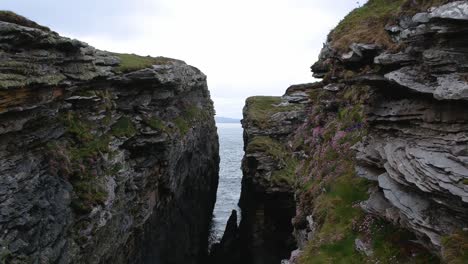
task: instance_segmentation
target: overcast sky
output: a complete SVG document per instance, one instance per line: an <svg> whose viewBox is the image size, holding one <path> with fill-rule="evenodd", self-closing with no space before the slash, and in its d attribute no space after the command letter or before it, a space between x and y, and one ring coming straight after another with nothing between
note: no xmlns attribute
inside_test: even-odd
<svg viewBox="0 0 468 264"><path fill-rule="evenodd" d="M208 77L208 83L218 116L234 117L241 118L244 102L247 97L255 95L282 95L289 85L315 81L311 76L310 67L315 61L329 31L349 12L358 5L357 1L349 0L160 0L85 0L75 1L53 0L1 0L0 9L14 11L54 30L62 35L82 40L97 48L111 51L144 55L163 56L181 59L203 71Z"/></svg>

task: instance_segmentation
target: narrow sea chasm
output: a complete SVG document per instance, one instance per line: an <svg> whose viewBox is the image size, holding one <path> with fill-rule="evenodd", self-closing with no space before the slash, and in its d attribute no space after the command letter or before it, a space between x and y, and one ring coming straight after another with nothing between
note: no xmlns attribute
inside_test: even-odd
<svg viewBox="0 0 468 264"><path fill-rule="evenodd" d="M220 157L220 164L219 183L217 193L217 199L213 215L213 220L210 241L210 245L220 241L223 235L227 221L231 214L232 210L237 210L240 217L240 209L238 205L241 189L241 182L242 178L241 163L244 152L243 149L243 130L240 123L217 123L220 147L219 153Z"/></svg>

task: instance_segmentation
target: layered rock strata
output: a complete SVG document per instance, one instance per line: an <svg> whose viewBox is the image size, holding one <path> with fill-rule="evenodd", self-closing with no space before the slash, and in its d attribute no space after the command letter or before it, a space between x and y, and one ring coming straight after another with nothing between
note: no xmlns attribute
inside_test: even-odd
<svg viewBox="0 0 468 264"><path fill-rule="evenodd" d="M392 38L398 43L404 43L405 47L396 53L387 51L376 45L367 48L374 51L370 56L352 51L356 60L353 66L346 64L346 59L333 56L325 56L313 69L333 64L355 72L357 74L344 82L348 85L356 83L369 85L375 94L366 108L369 125L369 135L357 146L358 170L362 177L378 182L379 190L372 195L384 197L385 204L373 203L373 199L362 205L365 209L395 222L411 230L424 240L427 245L439 251L442 247L441 238L466 227L466 220L468 216L468 188L466 184L468 177L467 149L468 115L466 115L468 86L467 74L468 52L466 48L468 27L467 2L457 1L415 15L411 18L400 17L400 22L390 27ZM366 72L358 71L367 66L371 69ZM317 74L326 73L316 69ZM342 78L337 77L338 82L342 82Z"/></svg>
<svg viewBox="0 0 468 264"><path fill-rule="evenodd" d="M467 133L468 115L466 115L468 82L465 76L468 70L467 63L466 35L468 28L467 5L465 1L455 1L413 16L401 15L394 23L386 26L387 32L398 48L387 49L378 43L368 44L353 43L348 54L334 50L332 37L325 45L319 60L312 68L315 77L324 77L324 90L345 93L353 87L363 86L368 88L368 99L363 104L367 135L353 147L356 151L356 174L375 183L376 187L370 188L371 195L368 200L360 203L361 208L372 216L385 219L397 227L405 229L416 235L418 241L435 254L441 256L444 262L459 263L465 259L467 247L466 220L468 216L467 191L468 166L466 149L468 149ZM380 234L373 234L365 241L356 238L356 247L366 255L372 256L373 239ZM318 224L308 220L309 238L313 238Z"/></svg>
<svg viewBox="0 0 468 264"><path fill-rule="evenodd" d="M206 83L206 76L197 69L180 61L164 58L153 58L124 54L114 54L98 50L82 42L62 37L44 27L35 27L24 17L0 23L0 262L9 263L199 263L206 253L209 224L215 200L218 177L218 144L212 103Z"/></svg>
<svg viewBox="0 0 468 264"><path fill-rule="evenodd" d="M308 85L291 86L283 97L252 97L247 99L242 122L244 130L244 143L245 155L242 162L243 177L240 204L243 213L239 229L241 242L242 263L279 263L281 259L288 255L294 244L291 234L292 230L291 219L295 212L294 191L294 175L298 160L297 153L291 153L292 141L291 134L306 118L305 105L308 99L305 91Z"/></svg>

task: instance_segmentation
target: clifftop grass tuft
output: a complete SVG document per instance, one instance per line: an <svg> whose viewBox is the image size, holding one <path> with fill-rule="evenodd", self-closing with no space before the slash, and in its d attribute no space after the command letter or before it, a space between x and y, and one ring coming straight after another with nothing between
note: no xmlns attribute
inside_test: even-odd
<svg viewBox="0 0 468 264"><path fill-rule="evenodd" d="M349 46L353 43L377 44L389 49L397 49L396 45L391 39L385 28L387 24L396 20L402 14L412 15L418 12L427 10L429 7L442 5L448 2L447 0L369 0L366 4L361 7L354 10L346 16L330 34L332 41L332 46L339 51L344 52L348 50Z"/></svg>
<svg viewBox="0 0 468 264"><path fill-rule="evenodd" d="M134 54L111 53L121 59L120 65L115 68L116 71L126 73L142 69L151 67L153 65L162 65L169 64L174 60L167 58L163 57L159 57L141 56Z"/></svg>
<svg viewBox="0 0 468 264"><path fill-rule="evenodd" d="M281 102L281 97L269 96L255 96L247 98L246 102L246 106L245 119L252 121L254 125L262 129L268 128L269 118L275 113L280 112L284 112L292 110L301 107L296 105L279 105Z"/></svg>
<svg viewBox="0 0 468 264"><path fill-rule="evenodd" d="M48 27L42 26L33 21L30 20L11 11L8 11L0 10L0 21L8 22L9 23L13 23L22 26L39 29L41 30L50 32L51 31Z"/></svg>

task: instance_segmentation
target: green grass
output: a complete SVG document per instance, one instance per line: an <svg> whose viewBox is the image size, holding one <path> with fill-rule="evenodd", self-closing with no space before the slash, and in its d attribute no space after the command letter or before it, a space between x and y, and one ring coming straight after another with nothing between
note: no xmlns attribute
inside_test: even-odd
<svg viewBox="0 0 468 264"><path fill-rule="evenodd" d="M207 109L201 108L194 104L188 104L181 107L182 110L177 118L175 118L173 122L178 129L181 133L183 135L187 134L191 127L201 122L204 122L213 117Z"/></svg>
<svg viewBox="0 0 468 264"><path fill-rule="evenodd" d="M309 243L300 259L299 264L336 263L375 263L388 264L399 263L424 264L439 263L439 259L421 246L410 241L418 240L415 235L403 229L398 228L382 220L375 220L369 229L367 234L361 230L356 230L356 226L363 225L365 213L354 205L358 202L366 200L368 196L367 191L371 183L364 179L360 179L353 175L346 175L340 177L326 187L327 191L315 199L314 219L319 225L316 235ZM371 238L372 249L374 253L370 258L355 250L355 239L361 236L366 236Z"/></svg>
<svg viewBox="0 0 468 264"><path fill-rule="evenodd" d="M323 188L327 191L316 198L314 205L314 212L317 222L322 224L317 235L317 239L323 241L328 241L328 243L332 244L340 241L342 237L353 234L352 227L353 221L357 221L363 215L362 211L354 206L356 202L366 200L368 197L367 191L369 186L367 181L352 175L343 175Z"/></svg>
<svg viewBox="0 0 468 264"><path fill-rule="evenodd" d="M102 155L110 152L109 148L110 136L105 134L99 135L98 129L97 125L78 115L68 112L59 118L64 125L69 136L69 140L61 143L51 143L47 145L51 158L52 163L57 168L53 168L60 176L70 181L73 187L74 193L71 206L76 214L81 215L90 213L93 207L104 203L107 198L107 192L102 186L99 180L98 170L95 169L96 163L101 162ZM119 135L127 134L128 130L128 121L123 118L117 122L118 127L112 131Z"/></svg>
<svg viewBox="0 0 468 264"><path fill-rule="evenodd" d="M295 172L298 162L291 154L283 145L283 144L269 137L265 136L256 136L248 144L246 149L246 153L250 153L261 152L265 153L269 156L275 160L280 168L272 172L271 179L270 179L272 184L280 184L284 183L292 186L295 181Z"/></svg>
<svg viewBox="0 0 468 264"><path fill-rule="evenodd" d="M153 65L162 65L169 64L174 60L167 58L163 57L159 57L141 56L133 54L111 53L121 59L119 66L114 69L118 72L126 73L142 69L151 67Z"/></svg>
<svg viewBox="0 0 468 264"><path fill-rule="evenodd" d="M345 17L331 33L332 45L335 49L342 51L346 51L352 43L357 43L378 44L387 48L397 48L395 44L391 39L389 35L385 30L386 23L393 22L399 16L403 14L412 15L416 13L427 9L428 7L441 5L447 2L446 0L419 0L415 1L411 0L370 0L361 7L354 10Z"/></svg>
<svg viewBox="0 0 468 264"><path fill-rule="evenodd" d="M304 138L302 147L309 156L297 173L297 187L296 194L298 201L298 208L301 215L312 215L316 226L314 237L309 241L298 263L302 264L333 263L379 263L383 264L404 263L438 263L438 259L425 250L410 242L416 239L414 235L404 230L393 228L390 224L383 221L376 221L375 229L368 226L369 219L376 219L366 213L359 207L358 203L368 199L368 190L375 184L357 176L355 171L356 163L351 147L365 136L367 132L367 127L363 104L369 99L368 87L348 87L330 97L330 93L318 90L308 91L312 102L312 112L308 121L309 126L298 132ZM354 240L357 238L371 242L374 256L368 257L356 250ZM337 111L325 111L323 104L333 99L338 105ZM312 136L310 131L315 131L316 136Z"/></svg>
<svg viewBox="0 0 468 264"><path fill-rule="evenodd" d="M82 214L86 214L91 212L92 208L98 205L103 204L106 200L108 195L106 191L102 186L98 184L89 176L82 179L75 179L71 181L75 193L77 197L74 198L71 205L75 212Z"/></svg>
<svg viewBox="0 0 468 264"><path fill-rule="evenodd" d="M412 233L380 219L377 219L372 225L371 230L372 242L372 246L374 253L372 260L384 264L402 263L415 264L433 264L440 263L440 261L435 255L429 254L423 246L411 241L417 241L417 237Z"/></svg>
<svg viewBox="0 0 468 264"><path fill-rule="evenodd" d="M153 129L161 131L165 131L166 130L166 126L163 121L154 117L152 117L145 121L147 125Z"/></svg>
<svg viewBox="0 0 468 264"><path fill-rule="evenodd" d="M256 136L251 140L247 146L246 151L248 153L260 152L264 152L268 154L270 156L274 157L278 159L282 158L286 153L286 151L283 145L279 142L267 136Z"/></svg>
<svg viewBox="0 0 468 264"><path fill-rule="evenodd" d="M465 185L468 185L468 179L465 179L461 182Z"/></svg>
<svg viewBox="0 0 468 264"><path fill-rule="evenodd" d="M130 137L134 136L137 132L137 131L133 123L129 117L123 116L125 117L122 117L112 126L111 131L112 135L116 136L117 137Z"/></svg>
<svg viewBox="0 0 468 264"><path fill-rule="evenodd" d="M285 166L280 170L274 171L271 176L271 181L274 185L278 185L282 183L292 186L295 182L295 174L298 163L298 162L295 158L291 157L288 157L281 162L283 162L282 166Z"/></svg>
<svg viewBox="0 0 468 264"><path fill-rule="evenodd" d="M183 135L187 134L190 129L190 123L185 118L181 117L177 117L174 121L174 123L181 133Z"/></svg>
<svg viewBox="0 0 468 264"><path fill-rule="evenodd" d="M449 236L443 237L442 241L443 251L442 249L444 261L449 264L464 264L468 263L468 231L458 230L458 231Z"/></svg>
<svg viewBox="0 0 468 264"><path fill-rule="evenodd" d="M281 97L267 96L256 96L250 97L246 100L246 120L252 120L254 125L262 129L268 128L270 122L269 121L271 117L274 113L291 111L292 110L301 108L303 106L297 105L292 105L278 106L281 102Z"/></svg>

